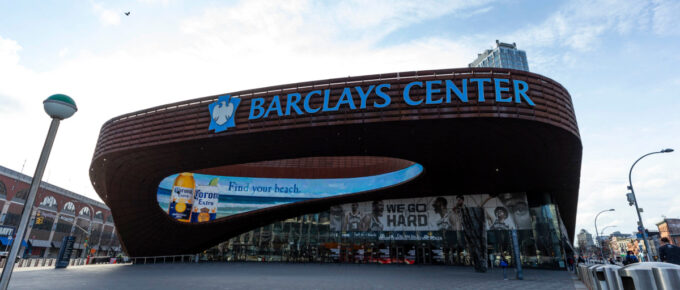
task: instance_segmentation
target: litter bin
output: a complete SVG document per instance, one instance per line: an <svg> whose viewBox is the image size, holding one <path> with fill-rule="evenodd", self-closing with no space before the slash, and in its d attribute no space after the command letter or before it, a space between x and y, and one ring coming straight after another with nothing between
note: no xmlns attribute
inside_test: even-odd
<svg viewBox="0 0 680 290"><path fill-rule="evenodd" d="M636 263L628 265L618 270L624 290L649 290L680 289L680 267L674 264L659 262L646 262L642 263Z"/></svg>
<svg viewBox="0 0 680 290"><path fill-rule="evenodd" d="M652 272L655 279L656 285L658 289L680 289L680 266L674 264L668 263L657 263L664 265L659 265L652 268Z"/></svg>
<svg viewBox="0 0 680 290"><path fill-rule="evenodd" d="M596 276L600 284L601 289L616 290L624 290L622 285L620 276L618 274L618 270L623 267L615 265L604 265L596 269Z"/></svg>

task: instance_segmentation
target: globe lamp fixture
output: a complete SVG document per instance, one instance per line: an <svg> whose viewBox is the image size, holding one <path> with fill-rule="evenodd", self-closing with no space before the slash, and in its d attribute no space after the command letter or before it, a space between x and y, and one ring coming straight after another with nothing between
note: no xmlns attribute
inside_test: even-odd
<svg viewBox="0 0 680 290"><path fill-rule="evenodd" d="M70 117L77 111L77 107L73 99L66 95L62 94L54 94L43 101L45 111L51 118L55 119L62 120L66 119Z"/></svg>

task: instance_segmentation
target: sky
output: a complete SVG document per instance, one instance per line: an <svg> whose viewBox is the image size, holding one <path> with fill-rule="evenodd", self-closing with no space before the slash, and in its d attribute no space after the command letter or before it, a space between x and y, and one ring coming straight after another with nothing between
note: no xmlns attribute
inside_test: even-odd
<svg viewBox="0 0 680 290"><path fill-rule="evenodd" d="M43 112L41 101L54 93L64 93L74 98L80 111L61 124L43 180L100 201L89 182L88 170L101 124L119 115L172 102L266 86L329 78L391 72L466 67L480 51L494 47L496 39L515 44L527 53L530 71L549 77L566 87L572 96L583 145L583 156L576 230L584 229L594 233L593 219L600 210L615 209L598 217L598 228L629 233L636 230L636 210L628 205L625 195L629 168L636 159L646 153L667 148L680 149L680 28L680 2L663 0L605 1L426 1L176 1L172 0L106 1L0 1L0 165L32 175L49 126L49 117ZM633 180L645 225L653 229L663 216L680 218L680 152L651 155L635 165Z"/></svg>

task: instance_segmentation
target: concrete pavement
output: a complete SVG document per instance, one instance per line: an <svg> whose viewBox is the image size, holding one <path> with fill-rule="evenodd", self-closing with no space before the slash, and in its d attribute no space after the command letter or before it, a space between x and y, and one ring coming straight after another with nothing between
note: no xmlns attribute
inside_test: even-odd
<svg viewBox="0 0 680 290"><path fill-rule="evenodd" d="M573 274L563 271L525 269L525 279L521 281L513 279L513 271L509 271L510 280L503 280L501 271L497 269L489 273L477 273L470 267L415 265L393 265L313 264L242 263L207 263L203 264L110 265L98 265L61 269L51 269L14 272L9 289L216 289L552 289L585 289Z"/></svg>

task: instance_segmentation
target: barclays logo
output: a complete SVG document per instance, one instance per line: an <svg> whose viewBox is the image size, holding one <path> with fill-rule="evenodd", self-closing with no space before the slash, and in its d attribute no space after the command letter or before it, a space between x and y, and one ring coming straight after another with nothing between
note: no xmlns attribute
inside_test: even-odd
<svg viewBox="0 0 680 290"><path fill-rule="evenodd" d="M209 130L214 130L215 134L226 130L231 127L235 127L235 123L234 118L235 113L241 100L240 98L231 98L230 95L223 95L225 96L220 96L216 102L209 105L209 109L211 117L211 121L209 126Z"/></svg>

